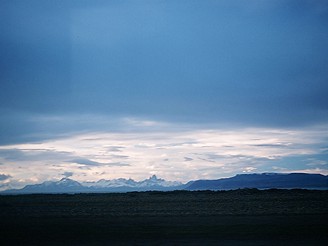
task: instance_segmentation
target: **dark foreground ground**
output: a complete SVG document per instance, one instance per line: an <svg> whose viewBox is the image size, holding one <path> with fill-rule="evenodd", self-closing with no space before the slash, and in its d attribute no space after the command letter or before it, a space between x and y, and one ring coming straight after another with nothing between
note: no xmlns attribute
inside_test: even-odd
<svg viewBox="0 0 328 246"><path fill-rule="evenodd" d="M150 192L117 194L31 195L0 196L0 245L7 245L327 245L328 239L328 191L286 190L238 190L234 191L209 192L211 191L193 192L178 191L172 192Z"/></svg>

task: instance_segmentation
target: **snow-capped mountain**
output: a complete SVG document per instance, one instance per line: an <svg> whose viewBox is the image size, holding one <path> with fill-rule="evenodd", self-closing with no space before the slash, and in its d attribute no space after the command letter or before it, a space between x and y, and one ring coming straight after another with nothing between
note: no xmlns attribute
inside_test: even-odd
<svg viewBox="0 0 328 246"><path fill-rule="evenodd" d="M62 179L56 182L50 182L50 184L52 183L56 185L56 186L69 187L81 187L82 185L78 182L74 180L67 178L62 178Z"/></svg>
<svg viewBox="0 0 328 246"><path fill-rule="evenodd" d="M182 183L174 181L167 181L163 179L159 179L154 175L148 179L139 182L132 179L126 179L122 178L110 180L106 180L102 179L98 181L94 182L86 182L80 183L76 181L69 178L64 178L58 181L46 181L40 184L28 185L21 189L11 190L7 190L2 193L79 193L86 192L90 193L95 192L95 193L102 192L117 192L140 191L144 191L153 190L164 191L180 189L184 188Z"/></svg>
<svg viewBox="0 0 328 246"><path fill-rule="evenodd" d="M155 176L157 175L154 175L148 179L144 180L140 182L137 183L138 187L144 187L161 186L166 187L177 186L182 185L182 183L175 181L167 181L163 179L159 179Z"/></svg>
<svg viewBox="0 0 328 246"><path fill-rule="evenodd" d="M121 178L117 179L109 180L102 179L96 182L86 182L82 183L84 186L89 187L96 187L100 188L113 187L134 187L138 188L145 187L155 187L159 186L164 187L171 187L178 186L182 185L182 183L175 181L167 181L163 179L158 178L156 177L158 176L154 175L149 178L139 182L132 179L127 179Z"/></svg>
<svg viewBox="0 0 328 246"><path fill-rule="evenodd" d="M135 187L135 186L137 182L131 179L128 179L120 178L118 179L108 180L102 179L98 181L94 182L83 182L82 184L87 187L97 187L101 188L110 187L120 187L124 186L129 187Z"/></svg>
<svg viewBox="0 0 328 246"><path fill-rule="evenodd" d="M46 181L40 184L28 185L21 189L3 191L6 193L68 193L83 192L87 191L86 187L83 186L78 182L74 180L68 178L64 178L58 181Z"/></svg>

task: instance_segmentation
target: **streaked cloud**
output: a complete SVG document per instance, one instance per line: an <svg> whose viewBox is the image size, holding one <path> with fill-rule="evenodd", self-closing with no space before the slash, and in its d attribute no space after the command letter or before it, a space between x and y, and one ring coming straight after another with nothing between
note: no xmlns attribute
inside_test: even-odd
<svg viewBox="0 0 328 246"><path fill-rule="evenodd" d="M91 166L129 166L129 164L117 162L107 163L103 163L95 161L93 161L88 159L80 158L82 159L77 159L69 160L68 162L84 165Z"/></svg>
<svg viewBox="0 0 328 246"><path fill-rule="evenodd" d="M3 181L8 179L12 177L9 175L4 174L0 174L0 181Z"/></svg>
<svg viewBox="0 0 328 246"><path fill-rule="evenodd" d="M225 177L244 172L269 172L280 171L285 172L299 170L327 173L327 164L328 154L325 152L328 128L324 126L320 126L290 129L278 128L220 128L202 129L170 124L171 127L160 130L139 126L132 131L77 133L65 138L54 139L38 143L8 145L0 147L0 161L4 163L2 170L15 178L23 179L34 178L38 180L46 180L61 176L65 173L72 173L74 178L81 181L117 178L121 177L141 180L153 174L163 178L171 180L186 181L195 179L216 178Z"/></svg>

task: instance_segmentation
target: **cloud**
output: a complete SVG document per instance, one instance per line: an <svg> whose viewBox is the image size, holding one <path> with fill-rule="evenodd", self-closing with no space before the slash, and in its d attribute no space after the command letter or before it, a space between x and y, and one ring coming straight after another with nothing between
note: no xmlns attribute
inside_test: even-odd
<svg viewBox="0 0 328 246"><path fill-rule="evenodd" d="M283 173L306 173L317 174L328 175L328 169L326 168L312 168L308 169L296 169L292 170L288 169L276 169Z"/></svg>
<svg viewBox="0 0 328 246"><path fill-rule="evenodd" d="M147 178L151 173L167 179L183 181L201 178L216 178L225 177L251 170L258 172L274 172L274 167L283 168L287 170L308 169L311 157L320 160L326 160L327 137L328 131L327 127L321 126L298 128L246 128L242 127L220 128L202 128L176 125L171 127L158 130L151 129L148 131L136 129L132 131L122 132L111 131L103 132L79 132L74 135L52 140L36 143L17 144L0 147L0 161L5 164L1 166L3 171L21 179L33 177L40 173L48 174L43 176L36 176L41 180L46 180L53 177L62 177L63 173L67 171L74 173L74 178L80 181L95 179L94 173L101 173L96 177L107 179L123 177L127 178L142 179ZM320 169L325 169L326 165L320 165ZM321 162L316 162L318 168Z"/></svg>
<svg viewBox="0 0 328 246"><path fill-rule="evenodd" d="M194 124L204 128L209 125L235 125L253 127L294 127L326 124L328 120L327 95L328 90L326 60L328 49L326 44L327 28L327 0L227 1L198 1L190 0L181 4L174 1L141 1L137 4L110 4L90 2L87 9L76 3L69 3L63 8L49 2L36 1L32 3L0 1L0 7L6 14L0 24L0 37L7 45L0 46L0 52L3 56L0 95L0 144L26 143L71 136L76 133L166 129L172 123ZM45 11L37 11L40 4ZM44 19L48 20L48 26L44 26ZM12 28L6 28L7 23L11 23ZM18 68L25 72L17 74ZM164 11L171 8L178 11Z"/></svg>
<svg viewBox="0 0 328 246"><path fill-rule="evenodd" d="M0 149L0 157L7 161L13 161L21 163L26 162L46 161L55 163L62 162L67 162L80 164L93 166L104 165L111 166L109 165L119 166L118 162L110 163L101 162L93 161L89 159L80 157L73 154L73 152L56 150L51 149L33 148L20 148L22 149L14 148L10 148L8 149ZM130 157L126 155L110 155L110 158L117 159L127 159ZM121 163L122 167L127 164ZM89 141L95 141L94 139Z"/></svg>
<svg viewBox="0 0 328 246"><path fill-rule="evenodd" d="M12 176L4 174L0 174L0 181L3 181L8 179L12 177Z"/></svg>
<svg viewBox="0 0 328 246"><path fill-rule="evenodd" d="M121 152L122 150L121 149L125 148L122 146L110 146L109 148L108 146L108 151L113 152Z"/></svg>
<svg viewBox="0 0 328 246"><path fill-rule="evenodd" d="M104 163L101 163L87 159L82 159L82 158L80 159L75 159L68 161L68 162L80 164L84 165L88 165L95 166L104 165Z"/></svg>
<svg viewBox="0 0 328 246"><path fill-rule="evenodd" d="M109 163L105 163L94 161L87 159L82 158L78 159L74 159L67 162L75 163L88 166L129 166L129 164L118 162Z"/></svg>
<svg viewBox="0 0 328 246"><path fill-rule="evenodd" d="M253 172L258 168L252 167L245 167L243 171L244 172L248 173Z"/></svg>
<svg viewBox="0 0 328 246"><path fill-rule="evenodd" d="M158 121L146 120L142 120L138 118L123 118L122 120L124 124L128 125L126 126L141 127L162 127L167 125L167 123L160 122Z"/></svg>
<svg viewBox="0 0 328 246"><path fill-rule="evenodd" d="M26 155L25 155L23 151L18 149L0 149L0 157L4 159L5 160L10 160L14 161L25 160Z"/></svg>
<svg viewBox="0 0 328 246"><path fill-rule="evenodd" d="M72 153L65 151L57 151L52 149L38 148L19 148L21 149L15 148L3 148L5 149L0 149L0 158L3 158L4 160L17 161L31 161L50 160L54 160L61 161L66 159L72 156Z"/></svg>
<svg viewBox="0 0 328 246"><path fill-rule="evenodd" d="M112 158L123 159L127 159L130 157L126 155L111 155Z"/></svg>
<svg viewBox="0 0 328 246"><path fill-rule="evenodd" d="M309 158L305 161L309 162L306 164L309 166L322 166L320 167L324 166L328 167L328 161L326 160L319 159L315 158Z"/></svg>
<svg viewBox="0 0 328 246"><path fill-rule="evenodd" d="M2 72L0 78L0 155L1 171L18 179L20 184L60 177L68 170L78 179L92 178L95 172L105 178L130 177L143 179L154 173L168 179L186 180L201 178L218 178L249 170L269 171L276 167L286 170L326 170L327 150L328 94L327 44L328 5L326 0L228 1L159 1L143 1L129 4L123 3L112 4L89 1L88 8L80 7L85 4L75 0L60 6L50 1L0 1L0 8L5 13L0 24L0 39L5 45L0 46Z"/></svg>
<svg viewBox="0 0 328 246"><path fill-rule="evenodd" d="M64 171L63 176L68 177L74 176L72 175L75 173L71 172L65 172Z"/></svg>
<svg viewBox="0 0 328 246"><path fill-rule="evenodd" d="M291 145L291 143L277 143L273 144L255 144L251 146L260 147L287 147Z"/></svg>
<svg viewBox="0 0 328 246"><path fill-rule="evenodd" d="M229 154L223 155L225 154L206 153L198 154L200 153L195 153L195 155L200 156L199 159L204 160L210 162L218 162L228 160L238 162L248 163L255 162L268 161L274 159L273 157L259 157L252 155L233 154Z"/></svg>
<svg viewBox="0 0 328 246"><path fill-rule="evenodd" d="M130 164L126 163L118 162L114 162L112 163L108 163L105 165L110 166L115 166L119 167L130 166Z"/></svg>

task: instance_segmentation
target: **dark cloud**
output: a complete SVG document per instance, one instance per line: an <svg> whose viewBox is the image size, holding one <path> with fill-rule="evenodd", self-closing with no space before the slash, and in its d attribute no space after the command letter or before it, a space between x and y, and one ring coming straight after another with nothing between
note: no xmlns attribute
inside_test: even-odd
<svg viewBox="0 0 328 246"><path fill-rule="evenodd" d="M198 159L201 160L214 163L216 161L208 159L199 157Z"/></svg>
<svg viewBox="0 0 328 246"><path fill-rule="evenodd" d="M39 114L31 112L24 112L5 109L1 109L0 105L0 145L12 144L24 142L36 142L51 139L61 138L69 136L73 134L84 132L109 131L122 131L122 121L118 116L114 117L90 114L79 114L75 113L67 114L51 114L51 110L47 113Z"/></svg>
<svg viewBox="0 0 328 246"><path fill-rule="evenodd" d="M202 156L197 159L203 160L209 162L216 162L222 160L230 160L232 161L237 160L239 164L240 160L241 161L245 164L254 162L271 161L271 159L264 157L258 157L250 155L235 154L235 155L229 154L231 155L222 155L214 153L206 153L202 154L194 153L195 155L200 156Z"/></svg>
<svg viewBox="0 0 328 246"><path fill-rule="evenodd" d="M108 148L108 151L113 152L121 152L124 147L120 146L112 146Z"/></svg>
<svg viewBox="0 0 328 246"><path fill-rule="evenodd" d="M288 127L324 124L328 123L328 30L327 1L292 0L276 1L219 1L137 1L66 1L32 0L28 1L0 1L0 68L0 144L40 141L67 135L77 132L121 129L127 126L111 124L103 119L82 120L76 115L85 114L94 114L116 118L123 116L147 117L161 121L200 124L227 124ZM72 116L68 121L67 114Z"/></svg>
<svg viewBox="0 0 328 246"><path fill-rule="evenodd" d="M55 160L60 161L65 160L72 157L72 153L64 151L58 151L46 149L0 149L0 157L4 158L5 160L14 161L32 161Z"/></svg>
<svg viewBox="0 0 328 246"><path fill-rule="evenodd" d="M184 161L189 162L187 161L192 161L193 159L188 157L184 157Z"/></svg>
<svg viewBox="0 0 328 246"><path fill-rule="evenodd" d="M261 147L270 147L268 148L273 147L277 147L282 148L289 147L289 144L279 143L275 143L277 144L255 144L250 146Z"/></svg>
<svg viewBox="0 0 328 246"><path fill-rule="evenodd" d="M104 163L98 162L83 158L77 158L79 159L74 159L67 162L75 163L88 166L130 166L129 164L118 162L108 163Z"/></svg>
<svg viewBox="0 0 328 246"><path fill-rule="evenodd" d="M6 160L11 160L15 161L20 160L25 160L25 156L26 156L21 150L15 149L0 149L0 157Z"/></svg>
<svg viewBox="0 0 328 246"><path fill-rule="evenodd" d="M73 176L74 173L72 172L64 172L62 175L66 177L70 177Z"/></svg>
<svg viewBox="0 0 328 246"><path fill-rule="evenodd" d="M59 151L44 149L0 149L0 157L6 160L11 161L18 161L16 162L23 161L51 161L64 162L75 163L88 166L129 166L129 164L124 163L120 162L104 163L99 162L90 160L86 158L83 158L76 156L72 153L64 151ZM130 157L123 155L113 155L112 158L123 159L127 159Z"/></svg>
<svg viewBox="0 0 328 246"><path fill-rule="evenodd" d="M124 159L128 159L129 157L130 156L122 155L111 155L111 158Z"/></svg>
<svg viewBox="0 0 328 246"><path fill-rule="evenodd" d="M3 181L12 177L12 176L4 174L0 174L0 181Z"/></svg>
<svg viewBox="0 0 328 246"><path fill-rule="evenodd" d="M101 163L87 159L81 158L79 159L74 159L67 162L75 163L83 165L94 166L100 166L105 164L103 163Z"/></svg>
<svg viewBox="0 0 328 246"><path fill-rule="evenodd" d="M118 162L114 162L112 163L108 163L105 165L110 166L131 166L131 165L127 163Z"/></svg>

